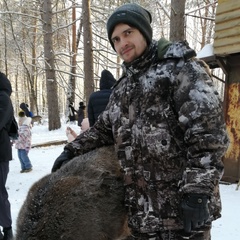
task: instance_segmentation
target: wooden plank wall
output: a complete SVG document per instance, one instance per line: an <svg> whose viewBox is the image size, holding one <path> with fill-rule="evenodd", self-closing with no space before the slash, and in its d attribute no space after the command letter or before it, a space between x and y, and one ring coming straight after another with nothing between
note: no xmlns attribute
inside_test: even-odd
<svg viewBox="0 0 240 240"><path fill-rule="evenodd" d="M226 120L226 124L229 137L230 143L229 147L224 157L224 167L225 169L223 179L230 182L238 182L240 179L240 120L240 77L240 54L229 55L229 56L225 58L230 70L227 77L226 81L225 90L225 97L226 115L225 113Z"/></svg>
<svg viewBox="0 0 240 240"><path fill-rule="evenodd" d="M240 0L218 0L218 4L217 8L215 25L214 46L214 54L222 56L240 52Z"/></svg>

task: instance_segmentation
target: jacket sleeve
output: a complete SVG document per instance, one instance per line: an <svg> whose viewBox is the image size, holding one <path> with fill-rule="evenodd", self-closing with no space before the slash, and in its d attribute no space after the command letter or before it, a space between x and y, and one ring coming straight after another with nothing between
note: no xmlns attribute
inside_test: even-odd
<svg viewBox="0 0 240 240"><path fill-rule="evenodd" d="M91 96L90 96L88 104L88 109L87 107L88 113L88 117L90 126L93 126L95 121L94 120L94 115L93 111L92 100Z"/></svg>
<svg viewBox="0 0 240 240"><path fill-rule="evenodd" d="M78 136L75 140L69 143L65 146L65 149L67 149L75 156L81 155L94 149L106 145L111 145L115 142L113 140L112 127L108 117L108 110L106 109L101 115L98 119L94 126L85 131L79 135Z"/></svg>
<svg viewBox="0 0 240 240"><path fill-rule="evenodd" d="M210 196L213 194L214 188L219 182L223 173L223 167L222 158L227 149L229 142L225 126L221 101L217 92L213 86L212 80L203 67L194 61L189 61L185 65L178 75L177 80L177 87L174 93L174 101L178 113L180 125L184 131L184 140L187 151L187 161L186 168L183 175L183 179L181 187L181 191L184 193L201 193Z"/></svg>
<svg viewBox="0 0 240 240"><path fill-rule="evenodd" d="M1 118L0 123L0 131L4 129L9 122L9 119L11 119L11 104L9 96L5 93L4 92L0 92L0 114Z"/></svg>

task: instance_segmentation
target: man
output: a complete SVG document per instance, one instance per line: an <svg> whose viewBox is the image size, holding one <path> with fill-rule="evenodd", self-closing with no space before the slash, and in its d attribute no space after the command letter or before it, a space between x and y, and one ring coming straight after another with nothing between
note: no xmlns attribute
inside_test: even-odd
<svg viewBox="0 0 240 240"><path fill-rule="evenodd" d="M112 89L111 89L116 82L116 80L110 71L109 71L105 69L101 72L100 85L100 90L92 93L89 98L88 105L88 116L90 127L94 125L94 124L97 120L99 115L104 111L108 103L110 95L111 95Z"/></svg>
<svg viewBox="0 0 240 240"><path fill-rule="evenodd" d="M211 221L220 217L220 202L218 188L219 181L223 173L223 164L221 159L228 146L228 139L222 114L221 102L217 93L213 88L211 79L202 66L194 60L195 52L184 42L171 43L163 39L157 42L152 40L151 15L147 10L136 4L126 4L115 10L108 20L107 25L108 38L113 48L122 59L123 77L119 80L112 93L106 109L92 128L77 137L73 142L66 145L64 152L56 159L52 171L55 171L72 158L98 147L105 145L115 144L117 155L125 174L125 204L128 210L129 226L132 230L132 236L128 239L151 239L160 240L172 239L176 240L183 239L210 240Z"/></svg>
<svg viewBox="0 0 240 240"><path fill-rule="evenodd" d="M9 161L12 160L12 148L9 135L8 134L12 122L13 116L13 109L10 97L12 90L10 82L3 73L0 72L0 226L3 227L3 235L0 228L0 239L9 240L13 239L12 226L12 222L10 204L7 191L6 186L7 177L9 172Z"/></svg>

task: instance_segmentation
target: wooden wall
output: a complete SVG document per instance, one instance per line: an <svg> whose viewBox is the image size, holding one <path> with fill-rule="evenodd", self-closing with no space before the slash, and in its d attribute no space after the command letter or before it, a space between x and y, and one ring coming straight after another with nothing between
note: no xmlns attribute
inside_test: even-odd
<svg viewBox="0 0 240 240"><path fill-rule="evenodd" d="M229 54L238 53L240 52L240 0L218 0L218 4L217 8L215 25L214 46L214 54L220 56L224 56Z"/></svg>
<svg viewBox="0 0 240 240"><path fill-rule="evenodd" d="M229 55L227 58L226 56L226 62L229 67L229 72L227 76L225 90L225 95L226 121L227 129L230 140L230 144L228 149L224 157L224 165L225 169L223 179L230 182L237 182L240 178L240 103L240 54Z"/></svg>

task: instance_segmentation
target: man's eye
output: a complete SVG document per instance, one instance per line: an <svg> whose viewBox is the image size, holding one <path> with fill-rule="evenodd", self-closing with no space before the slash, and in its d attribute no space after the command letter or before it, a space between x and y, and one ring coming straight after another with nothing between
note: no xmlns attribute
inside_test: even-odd
<svg viewBox="0 0 240 240"><path fill-rule="evenodd" d="M111 42L115 43L119 41L119 39L117 38L115 38L111 40L113 41Z"/></svg>

